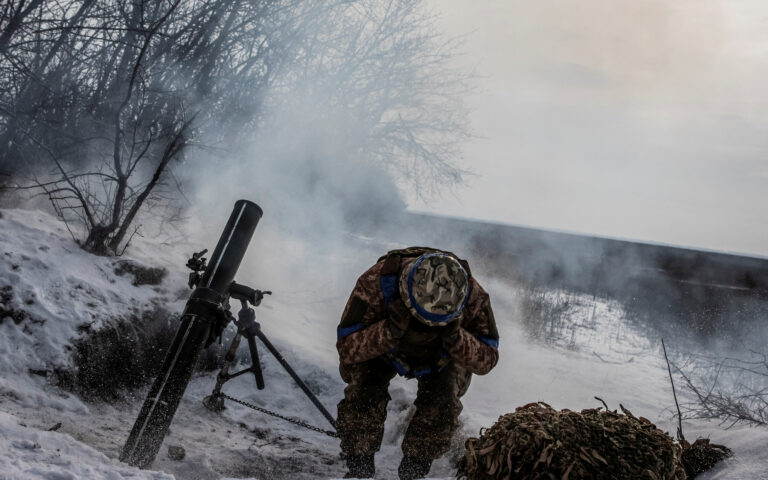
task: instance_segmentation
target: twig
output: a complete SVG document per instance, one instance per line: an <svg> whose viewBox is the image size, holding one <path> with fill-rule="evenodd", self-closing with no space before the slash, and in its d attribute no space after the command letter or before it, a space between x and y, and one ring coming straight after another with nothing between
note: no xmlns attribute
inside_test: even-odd
<svg viewBox="0 0 768 480"><path fill-rule="evenodd" d="M606 360L599 355L598 353L593 351L592 354L604 363L608 364L621 365L632 362L634 358L630 358L627 362L619 361L612 361Z"/></svg>
<svg viewBox="0 0 768 480"><path fill-rule="evenodd" d="M681 413L677 397L674 383L665 345L663 338L661 338L664 355L668 369L669 376L672 388L674 400L675 402L678 414L678 428L677 433L678 441L685 442L685 438L683 434L682 427Z"/></svg>
<svg viewBox="0 0 768 480"><path fill-rule="evenodd" d="M124 254L133 238L136 235L143 236L139 233L138 232L142 225L137 225L134 229L132 233L129 238L124 245L122 250L118 253L115 251L116 256L120 257Z"/></svg>

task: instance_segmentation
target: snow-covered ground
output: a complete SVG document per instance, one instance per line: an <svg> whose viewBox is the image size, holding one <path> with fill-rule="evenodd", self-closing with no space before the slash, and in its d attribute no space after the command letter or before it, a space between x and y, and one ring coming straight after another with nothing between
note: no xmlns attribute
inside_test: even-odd
<svg viewBox="0 0 768 480"><path fill-rule="evenodd" d="M0 478L6 479L39 478L54 480L62 480L79 478L88 479L104 479L117 480L122 479L171 480L174 476L154 471L142 471L128 466L108 457L82 442L77 441L71 435L26 426L24 422L16 417L0 411L0 448L3 468Z"/></svg>
<svg viewBox="0 0 768 480"><path fill-rule="evenodd" d="M9 306L29 315L17 323L7 316L0 323L0 478L175 478L182 479L252 478L260 480L291 478L340 478L346 470L339 458L338 441L231 403L220 415L207 410L201 403L214 385L215 373L197 375L190 384L152 471L138 471L116 461L146 392L141 390L115 403L87 402L53 385L46 373L69 364L71 340L84 332L82 324L94 329L119 317L161 304L178 312L184 303L186 276L183 265L190 251L213 247L195 239L186 245L170 247L142 238L127 252L139 262L165 267L170 273L161 285L135 287L130 276L114 275L114 259L94 257L81 251L56 219L40 212L2 209L0 221L0 289L11 285L13 293ZM462 426L451 452L435 463L430 474L436 478L453 478L452 462L460 453L463 439L492 424L501 415L531 401L545 401L556 408L582 409L598 406L597 395L615 409L621 403L632 412L655 420L667 432L675 429L670 388L659 343L623 322L621 309L614 304L582 297L570 307L569 316L578 327L566 344L530 342L518 319L521 310L514 286L483 277L483 271L473 271L491 295L502 339L499 366L487 376L475 377L463 403ZM286 236L261 222L237 281L274 292L256 311L265 333L333 413L344 388L338 374L334 327L357 275L392 245L347 235L344 248L325 248L321 257L306 242ZM700 479L768 479L768 431L748 428L725 430L713 422L684 422L687 437L707 436L734 449L736 454ZM260 406L305 419L326 429L326 422L263 347L261 354L267 388L259 392L249 374L225 384L224 392ZM390 389L392 395L383 446L376 459L379 479L394 479L401 454L398 448L417 383L396 378ZM181 462L169 459L166 448L181 445L187 453Z"/></svg>

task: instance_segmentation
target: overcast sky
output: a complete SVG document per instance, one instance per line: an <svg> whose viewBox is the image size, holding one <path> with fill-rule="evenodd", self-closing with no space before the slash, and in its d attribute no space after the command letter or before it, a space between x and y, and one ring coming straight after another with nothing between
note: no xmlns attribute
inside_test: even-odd
<svg viewBox="0 0 768 480"><path fill-rule="evenodd" d="M761 0L429 0L434 9L442 14L440 26L455 34L469 33L461 63L474 68L479 75L479 92L469 99L473 129L480 138L467 145L465 164L476 173L468 186L432 205L412 200L411 209L555 229L768 256L768 43L768 1Z"/></svg>

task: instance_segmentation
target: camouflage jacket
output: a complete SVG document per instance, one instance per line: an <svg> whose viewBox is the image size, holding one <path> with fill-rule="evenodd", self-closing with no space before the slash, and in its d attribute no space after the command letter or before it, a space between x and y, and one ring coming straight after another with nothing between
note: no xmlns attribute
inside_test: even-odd
<svg viewBox="0 0 768 480"><path fill-rule="evenodd" d="M384 257L360 276L345 307L338 330L337 348L342 364L355 364L383 356L391 360L401 375L412 376L417 372L453 361L473 373L481 375L488 373L496 364L498 359L498 334L488 295L474 278L469 276L470 293L462 314L461 327L458 341L444 351L439 328L425 326L413 317L403 338L398 341L393 336L387 324L387 309L384 304L381 282ZM401 262L401 267L412 258L403 258Z"/></svg>

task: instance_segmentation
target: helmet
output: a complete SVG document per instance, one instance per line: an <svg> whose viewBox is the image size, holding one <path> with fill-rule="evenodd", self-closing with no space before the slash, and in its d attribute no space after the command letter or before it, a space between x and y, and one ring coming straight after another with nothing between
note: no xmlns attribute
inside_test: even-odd
<svg viewBox="0 0 768 480"><path fill-rule="evenodd" d="M469 296L469 286L467 273L460 263L455 257L441 252L423 254L405 265L400 274L399 285L401 297L413 316L429 326L440 326L445 325L458 318Z"/></svg>

